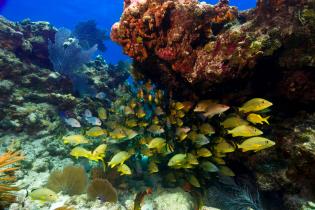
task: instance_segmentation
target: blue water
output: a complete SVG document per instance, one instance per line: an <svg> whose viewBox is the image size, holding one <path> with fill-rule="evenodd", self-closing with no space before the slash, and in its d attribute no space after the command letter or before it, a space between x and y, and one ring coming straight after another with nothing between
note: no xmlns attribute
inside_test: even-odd
<svg viewBox="0 0 315 210"><path fill-rule="evenodd" d="M65 27L71 29L73 29L78 22L92 19L96 20L98 27L110 31L112 24L118 21L122 12L123 6L123 0L0 0L0 14L13 21L19 21L29 17L33 21L47 21L58 27ZM109 40L105 43L108 49L104 54L104 58L111 63L116 63L120 60L125 60L129 58L123 54L121 47ZM252 8L256 6L256 0L231 0L230 3L236 6L241 10ZM207 3L215 4L218 0L208 0Z"/></svg>

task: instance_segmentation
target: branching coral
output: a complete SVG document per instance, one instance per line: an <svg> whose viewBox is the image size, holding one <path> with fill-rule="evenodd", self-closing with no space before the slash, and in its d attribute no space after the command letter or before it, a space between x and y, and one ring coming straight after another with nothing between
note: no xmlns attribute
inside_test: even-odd
<svg viewBox="0 0 315 210"><path fill-rule="evenodd" d="M83 193L86 189L87 181L87 176L84 169L82 167L74 166L67 166L61 171L57 170L52 172L49 178L47 185L48 188L56 192L60 192L61 191L66 194L73 195L75 195Z"/></svg>
<svg viewBox="0 0 315 210"><path fill-rule="evenodd" d="M10 193L10 191L15 191L19 189L15 186L11 186L12 182L16 179L15 178L12 173L13 172L19 168L17 167L9 167L9 165L11 165L20 161L24 159L24 157L19 153L21 152L6 152L0 156L0 206L3 206L2 207L7 205L15 200L15 196Z"/></svg>

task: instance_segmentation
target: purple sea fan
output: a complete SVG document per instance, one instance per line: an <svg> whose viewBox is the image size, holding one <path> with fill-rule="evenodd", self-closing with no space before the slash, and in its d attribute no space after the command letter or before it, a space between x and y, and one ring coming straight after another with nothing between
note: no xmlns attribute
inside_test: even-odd
<svg viewBox="0 0 315 210"><path fill-rule="evenodd" d="M56 34L54 42L50 41L48 47L49 53L49 57L54 67L54 70L65 75L70 76L74 75L74 72L91 59L93 55L97 50L97 44L87 50L83 50L79 44L79 41L75 38L71 38L71 31L65 28L60 28Z"/></svg>

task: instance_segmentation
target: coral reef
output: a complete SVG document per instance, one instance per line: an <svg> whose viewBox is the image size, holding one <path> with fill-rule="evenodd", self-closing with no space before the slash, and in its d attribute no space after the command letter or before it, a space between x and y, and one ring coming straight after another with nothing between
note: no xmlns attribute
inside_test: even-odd
<svg viewBox="0 0 315 210"><path fill-rule="evenodd" d="M33 135L47 135L60 132L60 128L64 128L63 120L60 116L60 111L65 112L70 115L78 110L96 102L88 98L83 99L78 97L73 90L72 76L61 74L53 70L53 66L49 58L49 40L54 40L55 36L57 30L47 22L33 22L26 20L19 22L11 22L2 17L0 19L0 113L0 132L10 131L21 132L26 132ZM82 66L78 74L82 76L87 83L83 88L92 89L96 92L104 92L107 100L114 100L115 96L112 91L128 78L128 64L121 63L117 65L107 65L103 59L99 57L95 61L91 61L87 66ZM90 95L92 98L96 95Z"/></svg>
<svg viewBox="0 0 315 210"><path fill-rule="evenodd" d="M238 13L236 8L228 6L229 1L223 0L214 6L193 0L179 1L159 1L155 0L133 1L126 0L124 10L119 22L113 25L111 33L112 40L122 45L125 53L134 58L137 69L152 79L169 87L179 94L188 96L193 93L199 96L208 97L212 95L223 98L236 89L250 87L249 90L264 87L264 91L271 90L273 95L287 97L303 103L313 103L315 98L314 86L312 81L314 80L314 29L313 25L315 12L312 1L271 1L265 0L259 1L258 8L248 11ZM302 95L299 90L306 90L309 94Z"/></svg>
<svg viewBox="0 0 315 210"><path fill-rule="evenodd" d="M233 164L244 164L248 170L250 170L254 177L263 196L267 194L267 199L272 200L278 203L277 205L283 205L283 209L301 209L303 205L307 205L307 201L314 201L315 197L314 185L315 185L313 177L315 176L314 164L315 158L315 115L304 112L300 112L295 116L288 117L284 119L279 117L273 120L275 128L273 131L273 135L277 140L278 143L275 149L255 154L249 157L244 156Z"/></svg>
<svg viewBox="0 0 315 210"><path fill-rule="evenodd" d="M97 198L104 202L117 202L118 198L117 197L117 193L113 186L112 186L110 182L105 179L94 179L92 181L88 187L87 192L88 197L90 200L94 200Z"/></svg>

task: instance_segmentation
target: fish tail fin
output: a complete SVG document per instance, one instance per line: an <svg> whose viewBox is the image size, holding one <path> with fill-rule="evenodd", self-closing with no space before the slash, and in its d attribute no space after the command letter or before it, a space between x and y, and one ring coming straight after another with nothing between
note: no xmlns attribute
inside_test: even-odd
<svg viewBox="0 0 315 210"><path fill-rule="evenodd" d="M239 109L238 107L238 111L242 112L244 109L240 107Z"/></svg>
<svg viewBox="0 0 315 210"><path fill-rule="evenodd" d="M229 134L232 134L232 130L227 130L228 135Z"/></svg>
<svg viewBox="0 0 315 210"><path fill-rule="evenodd" d="M268 119L271 117L269 116L268 116L264 118L264 122L266 122L266 124L270 125L268 121Z"/></svg>

